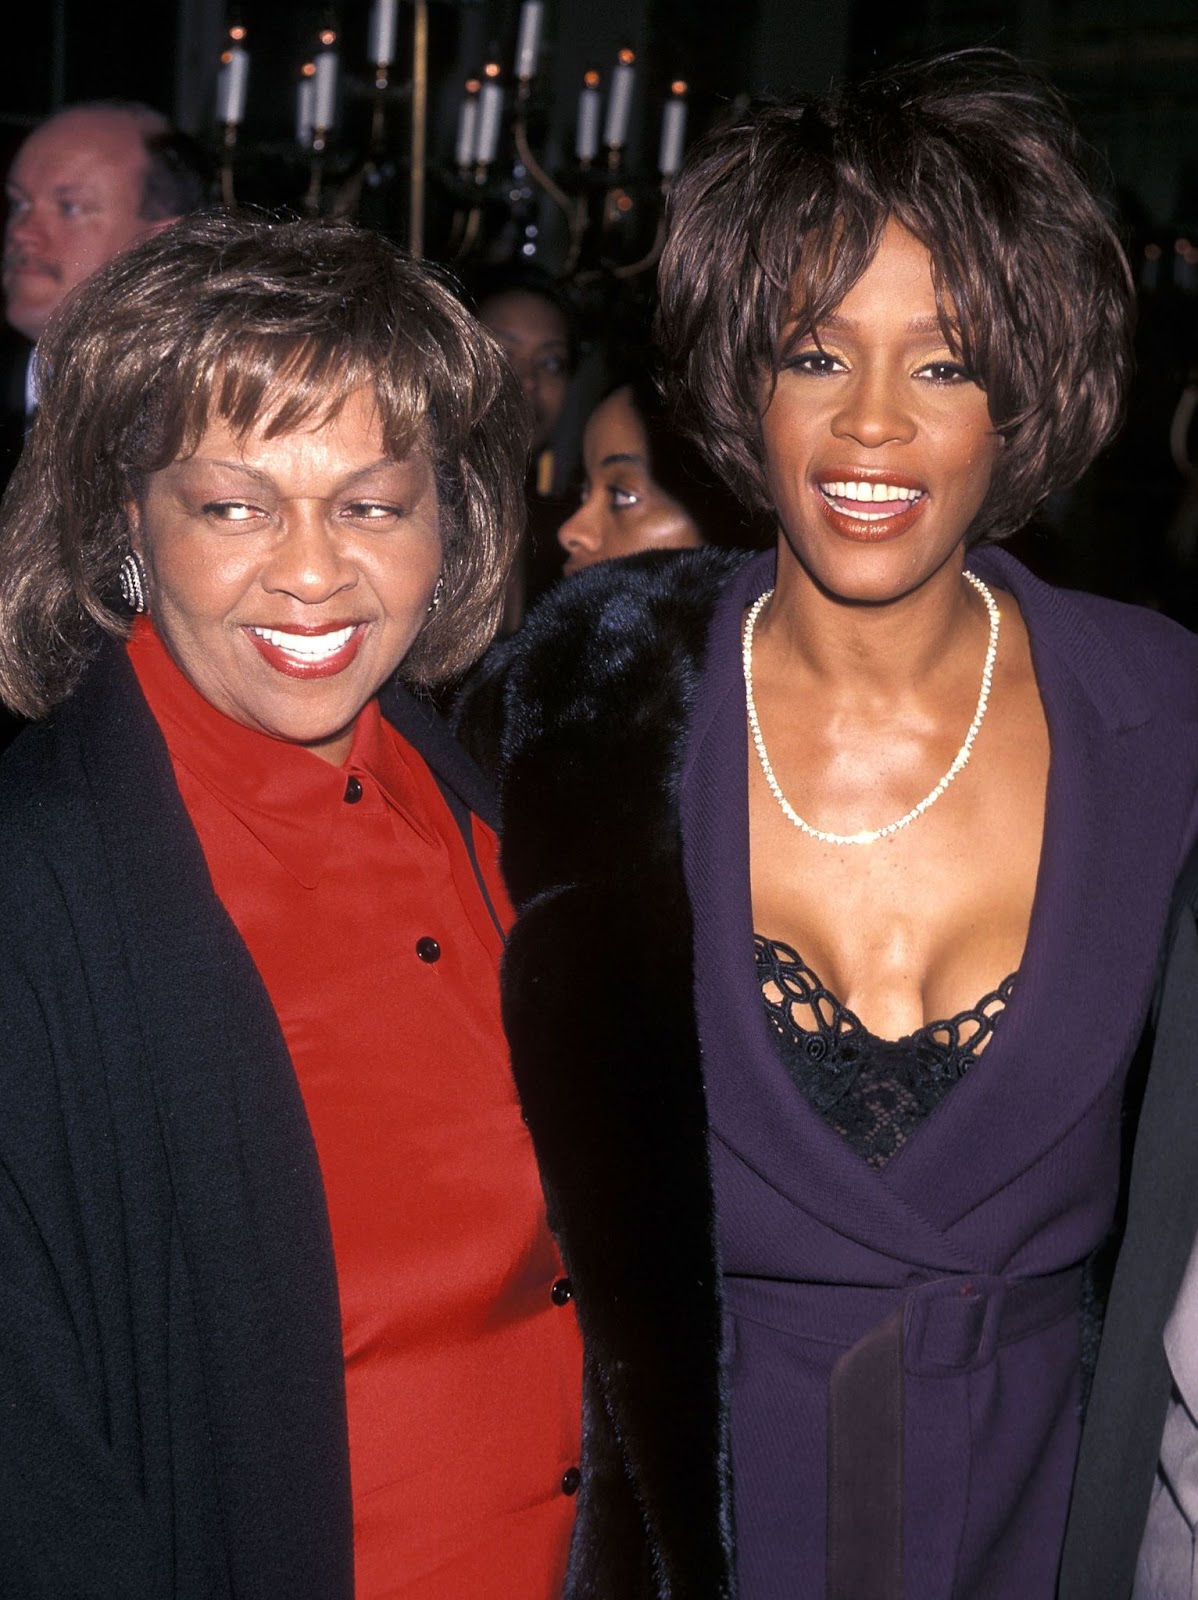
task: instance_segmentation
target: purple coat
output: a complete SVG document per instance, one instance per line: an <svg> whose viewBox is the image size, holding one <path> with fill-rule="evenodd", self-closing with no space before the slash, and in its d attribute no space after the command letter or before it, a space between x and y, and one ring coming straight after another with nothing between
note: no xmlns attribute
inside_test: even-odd
<svg viewBox="0 0 1198 1600"><path fill-rule="evenodd" d="M1147 1014L1171 887L1194 832L1198 779L1198 640L1150 613L1044 587L1000 551L973 558L983 577L1016 595L1027 622L1052 745L1044 846L1031 927L1014 994L984 1057L883 1170L867 1167L800 1097L780 1061L755 980L747 855L747 744L738 632L745 605L772 582L772 556L737 565L710 555L618 564L573 581L532 622L484 693L502 702L505 860L520 915L508 954L506 1003L514 1063L588 1343L586 1450L569 1596L767 1600L812 1596L1049 1600L1053 1592L1079 1428L1081 1265L1109 1231L1118 1187L1123 1081Z"/></svg>

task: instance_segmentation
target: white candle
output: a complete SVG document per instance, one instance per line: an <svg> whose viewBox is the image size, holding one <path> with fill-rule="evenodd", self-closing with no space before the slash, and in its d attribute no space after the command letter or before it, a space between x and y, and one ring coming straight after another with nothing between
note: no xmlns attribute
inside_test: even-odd
<svg viewBox="0 0 1198 1600"><path fill-rule="evenodd" d="M394 59L397 23L398 0L375 0L370 23L368 58L374 65L391 65Z"/></svg>
<svg viewBox="0 0 1198 1600"><path fill-rule="evenodd" d="M467 93L463 98L459 111L455 155L456 161L459 167L469 167L476 158L479 104L478 93Z"/></svg>
<svg viewBox="0 0 1198 1600"><path fill-rule="evenodd" d="M542 0L526 0L521 9L517 39L515 73L517 79L527 81L536 75L544 7Z"/></svg>
<svg viewBox="0 0 1198 1600"><path fill-rule="evenodd" d="M687 117L687 106L684 98L672 95L665 104L662 122L658 166L662 177L672 177L677 173L682 163Z"/></svg>
<svg viewBox="0 0 1198 1600"><path fill-rule="evenodd" d="M338 71L338 57L335 50L325 48L315 58L313 110L313 121L316 128L327 131L334 127Z"/></svg>
<svg viewBox="0 0 1198 1600"><path fill-rule="evenodd" d="M229 84L229 63L227 59L228 51L221 56L221 63L218 68L216 84L216 96L215 115L217 122L222 124L227 121L228 92Z"/></svg>
<svg viewBox="0 0 1198 1600"><path fill-rule="evenodd" d="M315 100L315 84L312 76L305 76L300 79L297 91L296 124L296 140L302 148L310 147L313 135Z"/></svg>
<svg viewBox="0 0 1198 1600"><path fill-rule="evenodd" d="M217 88L217 122L240 124L244 118L247 91L249 64L249 53L239 45L235 44L223 53Z"/></svg>
<svg viewBox="0 0 1198 1600"><path fill-rule="evenodd" d="M578 106L576 140L576 156L580 162L593 160L598 150L600 123L600 93L597 83L584 82L579 98Z"/></svg>
<svg viewBox="0 0 1198 1600"><path fill-rule="evenodd" d="M634 67L631 60L621 58L614 68L611 81L604 135L604 143L610 146L622 146L626 143L631 110L635 73Z"/></svg>
<svg viewBox="0 0 1198 1600"><path fill-rule="evenodd" d="M492 79L485 80L480 91L475 159L482 164L489 164L494 160L497 152L503 112L504 94L502 87Z"/></svg>

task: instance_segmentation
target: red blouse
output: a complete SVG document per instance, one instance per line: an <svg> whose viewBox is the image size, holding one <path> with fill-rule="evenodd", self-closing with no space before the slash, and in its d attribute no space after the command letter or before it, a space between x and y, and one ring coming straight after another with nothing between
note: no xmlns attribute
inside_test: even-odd
<svg viewBox="0 0 1198 1600"><path fill-rule="evenodd" d="M463 838L426 764L370 703L360 717L344 767L234 722L205 701L177 669L150 625L139 620L128 653L165 740L216 889L259 969L288 1045L314 1133L330 1214L342 1310L358 1600L535 1599L560 1593L573 1514L580 1443L581 1358L575 1317L546 1218L533 1155L514 1090L500 1021L497 974L502 938L483 900ZM499 915L510 916L497 871L495 836L475 819L475 851Z"/></svg>

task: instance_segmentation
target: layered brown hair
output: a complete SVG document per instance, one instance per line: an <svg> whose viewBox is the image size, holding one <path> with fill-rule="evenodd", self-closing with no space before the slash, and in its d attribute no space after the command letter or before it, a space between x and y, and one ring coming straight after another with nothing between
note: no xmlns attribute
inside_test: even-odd
<svg viewBox="0 0 1198 1600"><path fill-rule="evenodd" d="M108 264L68 299L39 344L40 404L30 437L0 509L0 696L23 715L39 716L72 691L103 634L124 636L130 617L118 598L117 573L130 542L126 506L140 497L147 475L194 451L210 419L220 417L242 435L259 426L270 437L335 417L349 395L365 387L376 399L387 451L397 460L414 450L427 451L436 475L443 553L444 595L399 670L410 682L435 683L462 671L486 646L498 625L506 578L522 530L528 425L519 386L496 340L469 314L435 268L412 260L379 236L345 226L306 222L272 223L250 215L211 214L188 217Z"/></svg>
<svg viewBox="0 0 1198 1600"><path fill-rule="evenodd" d="M1004 441L987 499L969 531L970 540L1007 535L1022 525L1050 492L1075 481L1118 427L1130 368L1134 289L1123 249L1086 175L1080 139L1058 96L1006 52L978 48L881 73L827 97L757 105L718 128L694 150L671 191L669 234L660 269L659 337L671 370L678 415L718 469L757 507L769 510L759 421L778 370L780 337L791 323L814 334L868 267L892 219L928 249L946 339L986 393L993 425Z"/></svg>

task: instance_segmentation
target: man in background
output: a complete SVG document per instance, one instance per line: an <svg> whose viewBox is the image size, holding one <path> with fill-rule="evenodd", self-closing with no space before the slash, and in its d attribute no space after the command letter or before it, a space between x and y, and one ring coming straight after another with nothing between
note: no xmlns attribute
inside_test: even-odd
<svg viewBox="0 0 1198 1600"><path fill-rule="evenodd" d="M8 371L0 375L0 491L5 486L19 455L28 421L37 406L36 365L25 339L35 346L51 316L69 292L117 254L208 201L209 165L199 146L150 107L135 102L101 101L69 107L36 127L18 149L8 175L2 270L5 319L22 340L9 340ZM10 741L17 723L0 707L0 749Z"/></svg>
<svg viewBox="0 0 1198 1600"><path fill-rule="evenodd" d="M34 343L67 293L118 253L207 202L205 159L192 141L151 108L136 103L113 101L83 104L63 110L36 128L18 149L6 183L8 211L4 237L3 282L6 318L12 327Z"/></svg>

